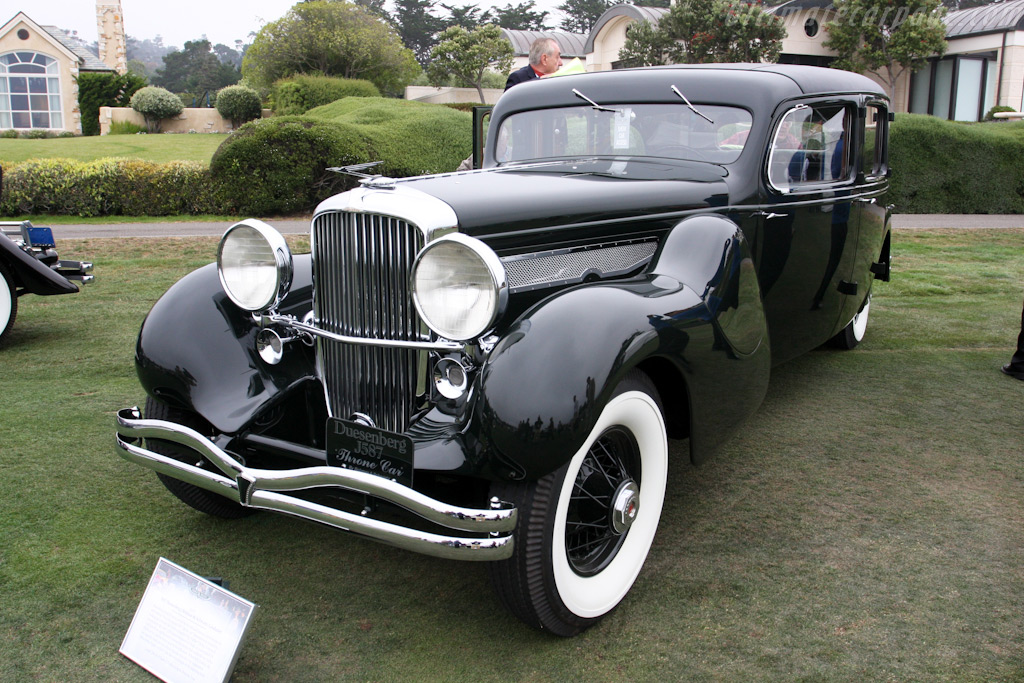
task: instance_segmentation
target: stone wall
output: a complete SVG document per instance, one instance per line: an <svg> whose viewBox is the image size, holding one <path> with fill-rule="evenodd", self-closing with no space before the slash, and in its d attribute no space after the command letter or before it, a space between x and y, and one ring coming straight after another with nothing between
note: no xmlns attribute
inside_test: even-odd
<svg viewBox="0 0 1024 683"><path fill-rule="evenodd" d="M224 119L215 108L184 108L179 116L162 121L161 133L230 133L233 129L230 121ZM128 107L101 107L99 115L101 136L109 134L110 127L112 122L128 122L145 127L145 119L141 114ZM264 118L271 116L271 110L265 109L261 111Z"/></svg>

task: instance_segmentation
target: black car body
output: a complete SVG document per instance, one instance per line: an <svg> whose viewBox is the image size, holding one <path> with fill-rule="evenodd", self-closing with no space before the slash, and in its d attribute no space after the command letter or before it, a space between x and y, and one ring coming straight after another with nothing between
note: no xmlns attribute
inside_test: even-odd
<svg viewBox="0 0 1024 683"><path fill-rule="evenodd" d="M93 281L92 263L59 259L51 227L33 226L31 222L27 221L0 222L0 340L7 336L14 324L18 310L19 298L27 294L46 296L79 292L76 282L85 284Z"/></svg>
<svg viewBox="0 0 1024 683"><path fill-rule="evenodd" d="M889 212L877 202L887 189L888 99L874 81L843 71L783 65L709 65L618 71L538 80L509 90L492 111L483 170L403 179L376 177L319 205L312 222L312 254L292 257L279 234L258 221L242 221L224 234L217 262L180 280L154 307L140 331L136 357L139 377L148 395L146 418L135 408L119 413L118 440L122 457L155 469L173 493L200 510L230 518L257 509L273 509L417 551L451 558L489 560L498 595L517 616L536 627L571 636L617 606L639 573L656 530L665 491L669 439L686 439L693 462L706 459L763 400L772 365L828 342L852 349L864 334L873 279L889 276Z"/></svg>

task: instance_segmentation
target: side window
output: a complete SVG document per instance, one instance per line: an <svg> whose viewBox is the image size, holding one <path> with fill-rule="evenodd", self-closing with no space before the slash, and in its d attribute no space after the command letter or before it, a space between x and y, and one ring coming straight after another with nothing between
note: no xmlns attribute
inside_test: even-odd
<svg viewBox="0 0 1024 683"><path fill-rule="evenodd" d="M886 148L888 113L886 108L880 105L868 104L866 111L864 142L864 147L862 153L861 168L866 178L883 176L886 171Z"/></svg>
<svg viewBox="0 0 1024 683"><path fill-rule="evenodd" d="M795 191L802 188L842 182L850 178L849 140L852 117L850 108L843 105L825 104L811 106L801 105L787 112L780 122L773 137L769 160L769 181L772 186L784 192Z"/></svg>

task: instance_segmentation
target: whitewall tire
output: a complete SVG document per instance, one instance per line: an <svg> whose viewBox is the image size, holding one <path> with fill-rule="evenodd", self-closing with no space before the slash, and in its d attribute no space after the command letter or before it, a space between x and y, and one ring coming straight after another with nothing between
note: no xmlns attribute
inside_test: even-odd
<svg viewBox="0 0 1024 683"><path fill-rule="evenodd" d="M535 482L496 486L495 494L519 507L520 520L515 535L514 558L491 565L492 578L499 596L515 615L531 626L563 636L572 636L593 625L617 606L630 590L646 559L658 527L666 489L668 449L664 420L654 387L643 374L635 372L626 377L603 410L585 443L565 466Z"/></svg>
<svg viewBox="0 0 1024 683"><path fill-rule="evenodd" d="M13 276L11 272L4 264L0 264L0 340L2 340L13 326L16 317L18 301Z"/></svg>

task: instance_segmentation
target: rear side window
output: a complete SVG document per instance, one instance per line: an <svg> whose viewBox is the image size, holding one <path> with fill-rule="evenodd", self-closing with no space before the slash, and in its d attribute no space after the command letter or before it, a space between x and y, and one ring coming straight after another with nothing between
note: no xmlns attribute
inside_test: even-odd
<svg viewBox="0 0 1024 683"><path fill-rule="evenodd" d="M801 105L787 112L778 125L774 134L769 159L769 182L775 188L784 192L788 192L846 181L850 176L849 146L851 119L851 109L845 105L828 104L824 105Z"/></svg>
<svg viewBox="0 0 1024 683"><path fill-rule="evenodd" d="M888 111L883 105L869 104L866 109L864 144L862 155L862 169L866 178L877 178L885 175L887 162L886 156L887 151L886 147L888 116Z"/></svg>

